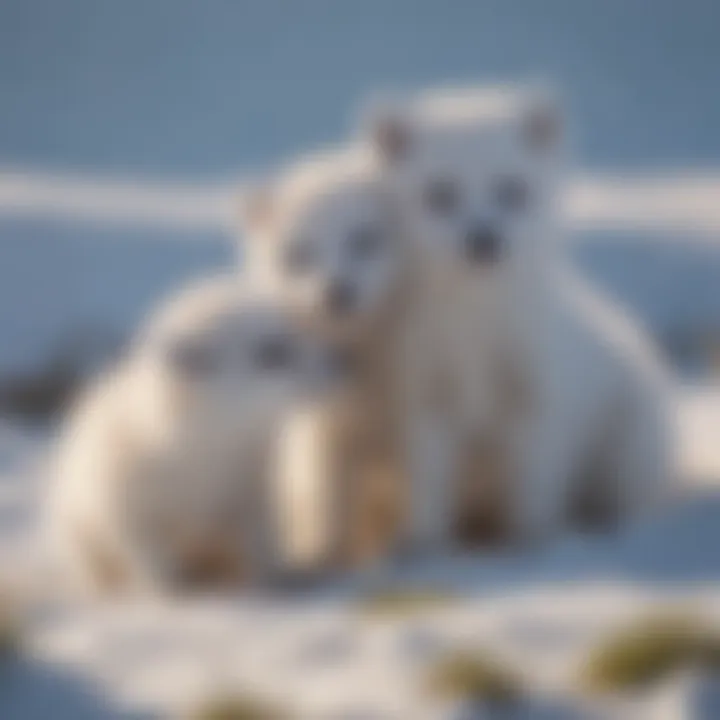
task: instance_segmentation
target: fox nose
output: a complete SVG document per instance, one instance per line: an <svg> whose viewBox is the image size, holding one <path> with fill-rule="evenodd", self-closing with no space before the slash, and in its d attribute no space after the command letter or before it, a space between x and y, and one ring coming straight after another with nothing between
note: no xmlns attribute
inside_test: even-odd
<svg viewBox="0 0 720 720"><path fill-rule="evenodd" d="M336 281L329 284L325 292L325 303L329 310L336 314L346 314L354 308L357 299L355 290L351 284L345 281Z"/></svg>
<svg viewBox="0 0 720 720"><path fill-rule="evenodd" d="M337 348L329 355L328 362L328 367L330 373L334 379L342 379L350 376L355 372L357 364L355 354L348 348Z"/></svg>
<svg viewBox="0 0 720 720"><path fill-rule="evenodd" d="M500 233L493 226L483 224L475 226L467 233L464 246L466 257L472 262L480 264L490 264L499 260L502 248L502 239Z"/></svg>

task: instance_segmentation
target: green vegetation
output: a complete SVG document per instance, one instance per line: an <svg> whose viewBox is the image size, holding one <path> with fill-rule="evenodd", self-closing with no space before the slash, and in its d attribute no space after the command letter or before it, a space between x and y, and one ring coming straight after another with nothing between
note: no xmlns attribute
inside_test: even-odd
<svg viewBox="0 0 720 720"><path fill-rule="evenodd" d="M396 587L384 589L365 596L360 602L360 609L363 614L371 618L393 619L417 614L447 606L456 600L455 595L441 590Z"/></svg>
<svg viewBox="0 0 720 720"><path fill-rule="evenodd" d="M9 594L0 593L0 662L8 658L16 655L20 648L23 624L20 615L20 610L18 602Z"/></svg>
<svg viewBox="0 0 720 720"><path fill-rule="evenodd" d="M694 665L713 670L720 670L720 633L693 616L675 613L665 613L642 619L616 633L592 651L583 669L581 681L585 688L594 692L609 692L642 687L661 680L681 668Z"/></svg>
<svg viewBox="0 0 720 720"><path fill-rule="evenodd" d="M524 694L524 686L519 676L511 669L485 654L454 651L438 661L431 670L427 682L427 688L430 693L444 698L469 700L473 702L486 702L498 705L511 705L517 703Z"/></svg>
<svg viewBox="0 0 720 720"><path fill-rule="evenodd" d="M207 698L190 716L190 720L290 720L290 716L284 711L267 700L242 692L225 695L219 695Z"/></svg>

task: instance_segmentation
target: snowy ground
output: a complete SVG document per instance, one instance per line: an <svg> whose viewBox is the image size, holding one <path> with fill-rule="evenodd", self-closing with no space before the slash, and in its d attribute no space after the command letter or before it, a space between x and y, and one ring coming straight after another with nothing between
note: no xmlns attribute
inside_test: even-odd
<svg viewBox="0 0 720 720"><path fill-rule="evenodd" d="M403 720L446 717L420 691L427 667L445 651L459 647L487 648L521 668L539 694L536 718L613 717L655 720L720 717L720 712L701 715L689 709L679 682L650 697L597 704L579 696L572 684L586 650L608 630L648 605L687 600L720 617L720 387L701 386L683 390L680 412L683 490L675 505L662 517L609 538L570 538L530 557L484 556L450 559L354 579L301 596L277 598L239 597L181 603L77 606L43 602L31 623L22 660L0 663L0 720L92 720L116 717L179 717L209 691L244 688L277 700L309 720ZM228 263L233 252L227 231L233 203L228 188L155 187L0 173L0 306L0 367L25 367L41 361L59 335L77 320L126 331L161 293L189 275ZM580 178L568 196L568 215L575 228L591 236L584 265L658 331L675 327L713 331L720 316L720 224L718 176L664 178ZM0 569L11 578L43 580L37 539L47 435L0 424ZM390 583L451 592L458 598L426 612L392 620L367 617L359 609L358 595Z"/></svg>
<svg viewBox="0 0 720 720"><path fill-rule="evenodd" d="M301 596L278 598L247 597L199 600L174 605L156 603L94 606L45 606L31 622L26 657L0 666L0 716L5 720L80 720L113 717L178 717L209 691L244 688L275 698L309 718L440 718L444 709L430 704L419 689L428 664L446 650L458 647L488 648L522 669L538 690L536 717L704 718L685 709L680 683L652 696L594 704L576 695L572 680L586 651L604 632L648 605L687 600L720 617L720 488L711 481L720 479L720 450L711 442L720 424L720 388L696 388L682 393L682 454L686 484L677 503L665 516L611 538L569 538L551 549L526 557L483 556L431 562L391 574L387 571ZM37 511L43 481L42 460L47 444L42 434L23 432L7 426L0 437L0 561L9 574L26 572L34 565ZM359 611L357 593L388 583L447 590L459 598L428 611L395 619L371 618Z"/></svg>

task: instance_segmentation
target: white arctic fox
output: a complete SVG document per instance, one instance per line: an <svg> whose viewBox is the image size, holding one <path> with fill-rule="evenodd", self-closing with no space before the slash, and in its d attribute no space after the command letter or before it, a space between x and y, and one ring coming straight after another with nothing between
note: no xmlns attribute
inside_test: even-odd
<svg viewBox="0 0 720 720"><path fill-rule="evenodd" d="M503 498L499 509L515 539L532 542L564 528L573 496L589 491L614 519L654 506L663 496L672 474L671 409L663 370L644 332L579 278L567 262L559 204L565 159L561 114L548 93L531 88L498 88L436 92L373 108L366 137L384 166L387 191L397 207L404 234L415 249L416 290L410 312L405 378L418 386L406 394L412 488L407 542L412 546L439 548L448 543L458 501L457 482L481 488L479 497ZM488 447L500 461L489 475L483 455Z"/></svg>
<svg viewBox="0 0 720 720"><path fill-rule="evenodd" d="M275 447L283 417L300 403L323 393L330 373L325 352L308 335L298 331L291 312L278 298L244 287L236 276L210 278L179 293L154 314L118 367L101 378L79 402L62 434L49 507L52 537L73 580L90 589L108 591L168 590L213 586L266 577L276 569L278 544L271 474L276 466Z"/></svg>
<svg viewBox="0 0 720 720"><path fill-rule="evenodd" d="M365 148L346 148L298 160L265 185L247 189L243 195L241 220L245 238L245 271L276 288L304 318L307 331L329 341L345 360L344 393L318 417L319 444L326 451L331 486L326 489L336 531L334 560L344 566L377 557L391 544L402 515L404 480L399 454L398 406L399 374L402 369L398 338L402 331L404 309L409 301L409 264L373 154Z"/></svg>

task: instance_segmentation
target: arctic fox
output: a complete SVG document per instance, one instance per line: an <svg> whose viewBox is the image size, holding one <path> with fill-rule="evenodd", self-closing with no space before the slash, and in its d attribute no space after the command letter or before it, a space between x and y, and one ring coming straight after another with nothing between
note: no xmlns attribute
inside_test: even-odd
<svg viewBox="0 0 720 720"><path fill-rule="evenodd" d="M672 476L671 410L665 371L643 331L579 277L567 259L559 203L565 171L563 117L549 92L528 87L498 87L435 92L373 108L364 136L383 165L386 187L416 260L415 291L408 319L409 330L404 378L418 386L406 393L411 507L407 541L410 546L437 549L449 544L458 502L458 484L483 489L478 494L502 505L497 510L512 537L530 543L560 531L568 523L572 498L588 489L582 479L592 476L591 490L610 519L651 508L663 497ZM490 478L479 448L491 448L495 460Z"/></svg>
<svg viewBox="0 0 720 720"><path fill-rule="evenodd" d="M276 298L248 288L234 275L210 278L178 293L157 311L136 338L127 357L103 377L82 397L62 433L49 506L52 536L73 582L91 590L118 592L191 589L268 578L281 563L272 473L277 465L276 447L284 418L299 405L321 396L330 384L331 364L323 348L297 329L291 310Z"/></svg>

